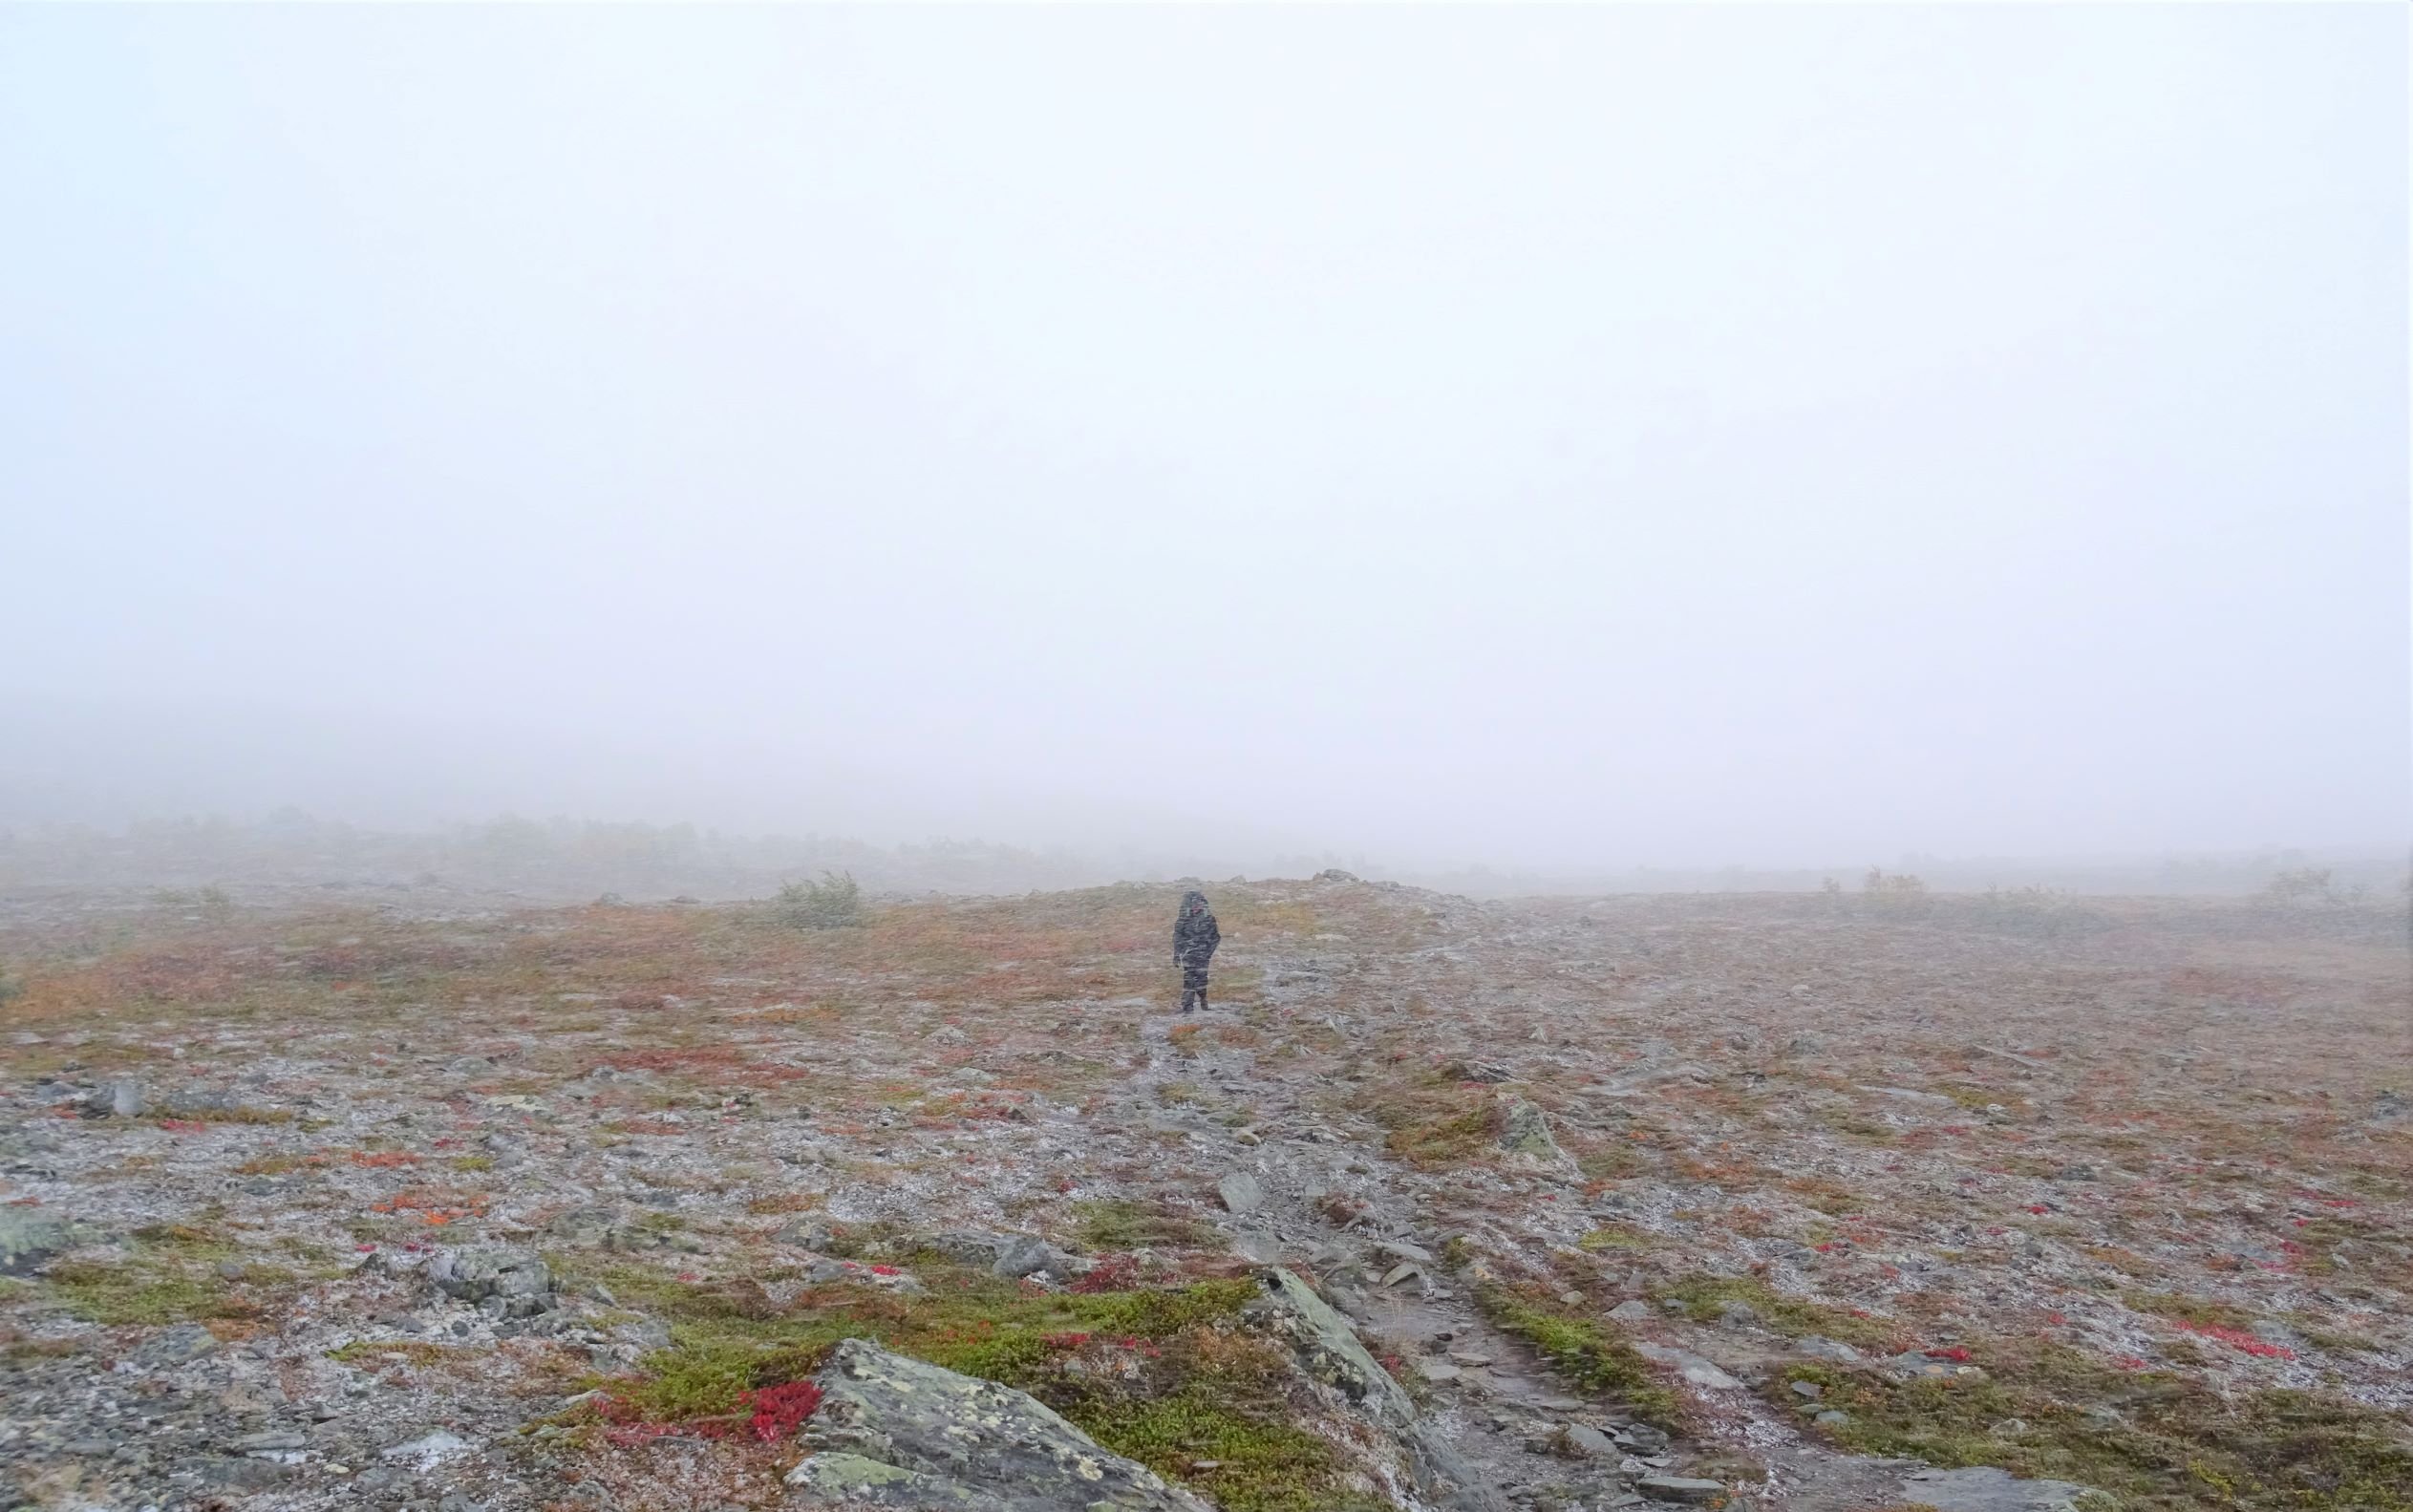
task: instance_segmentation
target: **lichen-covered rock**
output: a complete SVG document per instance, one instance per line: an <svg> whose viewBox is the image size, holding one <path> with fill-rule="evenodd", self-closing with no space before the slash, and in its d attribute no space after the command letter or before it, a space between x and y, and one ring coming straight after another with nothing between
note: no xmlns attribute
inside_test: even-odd
<svg viewBox="0 0 2413 1512"><path fill-rule="evenodd" d="M1245 1310L1251 1321L1289 1345L1305 1373L1332 1387L1398 1441L1417 1488L1431 1504L1460 1512L1490 1512L1505 1503L1442 1438L1418 1420L1413 1401L1402 1387L1369 1354L1349 1324L1296 1275L1277 1266L1260 1273L1267 1291Z"/></svg>
<svg viewBox="0 0 2413 1512"><path fill-rule="evenodd" d="M1165 1482L1146 1467L1105 1451L1061 1416L1022 1392L892 1353L864 1339L838 1344L817 1379L822 1401L801 1435L809 1455L786 1478L789 1486L822 1499L883 1506L985 1508L999 1512L1208 1512L1206 1502Z"/></svg>
<svg viewBox="0 0 2413 1512"><path fill-rule="evenodd" d="M1499 1141L1502 1148L1511 1154L1524 1156L1551 1164L1565 1164L1569 1159L1555 1140L1547 1113L1529 1100L1519 1098L1507 1104Z"/></svg>
<svg viewBox="0 0 2413 1512"><path fill-rule="evenodd" d="M546 1262L530 1250L503 1247L440 1250L427 1265L428 1281L450 1298L474 1304L500 1297L512 1316L523 1316L545 1308L554 1286Z"/></svg>
<svg viewBox="0 0 2413 1512"><path fill-rule="evenodd" d="M0 1206L0 1275L18 1276L31 1274L72 1243L67 1223L57 1215L35 1208Z"/></svg>
<svg viewBox="0 0 2413 1512"><path fill-rule="evenodd" d="M1249 1315L1288 1344L1309 1374L1335 1388L1383 1426L1397 1428L1409 1423L1416 1414L1406 1392L1366 1351L1350 1325L1296 1275L1277 1266L1262 1273L1266 1294L1249 1306Z"/></svg>

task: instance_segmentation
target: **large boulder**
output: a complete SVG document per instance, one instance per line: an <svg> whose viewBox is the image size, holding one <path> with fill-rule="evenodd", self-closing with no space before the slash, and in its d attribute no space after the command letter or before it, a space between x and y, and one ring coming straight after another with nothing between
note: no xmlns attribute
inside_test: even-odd
<svg viewBox="0 0 2413 1512"><path fill-rule="evenodd" d="M441 1250L429 1262L426 1274L430 1283L446 1296L474 1305L500 1303L496 1310L511 1317L524 1317L552 1309L554 1282L545 1261L530 1250L498 1246L477 1248Z"/></svg>
<svg viewBox="0 0 2413 1512"><path fill-rule="evenodd" d="M1146 1467L1103 1450L1060 1416L1022 1392L890 1352L868 1341L851 1338L839 1344L815 1380L823 1396L801 1435L808 1454L786 1477L788 1486L822 1499L890 1507L957 1507L1003 1512L1209 1512L1207 1502L1164 1481Z"/></svg>

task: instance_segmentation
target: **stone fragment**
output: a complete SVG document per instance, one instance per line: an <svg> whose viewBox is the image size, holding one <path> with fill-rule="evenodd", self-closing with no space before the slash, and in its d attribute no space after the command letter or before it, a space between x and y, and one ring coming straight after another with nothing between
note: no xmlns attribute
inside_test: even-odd
<svg viewBox="0 0 2413 1512"><path fill-rule="evenodd" d="M1262 1189L1254 1176L1245 1171L1235 1171L1224 1177L1218 1183L1217 1194L1227 1210L1236 1215L1250 1213L1261 1206L1264 1200Z"/></svg>
<svg viewBox="0 0 2413 1512"><path fill-rule="evenodd" d="M1651 1500L1698 1505L1720 1500L1726 1495L1725 1483L1713 1480L1669 1476L1647 1476L1634 1481L1635 1489Z"/></svg>

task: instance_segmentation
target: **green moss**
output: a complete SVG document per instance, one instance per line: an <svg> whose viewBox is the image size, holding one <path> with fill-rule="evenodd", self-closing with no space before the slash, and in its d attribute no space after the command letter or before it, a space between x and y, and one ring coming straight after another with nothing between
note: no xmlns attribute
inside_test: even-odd
<svg viewBox="0 0 2413 1512"><path fill-rule="evenodd" d="M1616 1398L1638 1416L1670 1428L1681 1427L1680 1402L1643 1357L1629 1345L1591 1320L1568 1315L1534 1297L1522 1295L1499 1285L1486 1284L1476 1287L1477 1304L1496 1326L1529 1342L1563 1377L1584 1392Z"/></svg>
<svg viewBox="0 0 2413 1512"><path fill-rule="evenodd" d="M1830 1435L1838 1445L1857 1452L1919 1459L1940 1466L1997 1465L2018 1474L2073 1480L2112 1494L2131 1512L2183 1512L2218 1507L2262 1512L2413 1512L2413 1453L2396 1420L2360 1405L2293 1391L2260 1391L2226 1397L2201 1382L2163 1374L2123 1372L2065 1347L2007 1341L1976 1352L1981 1376L1893 1380L1878 1373L1797 1364L1767 1389L1768 1398L1804 1416L1832 1407L1849 1415ZM1805 1404L1787 1388L1796 1379L1822 1385L1821 1398Z"/></svg>
<svg viewBox="0 0 2413 1512"><path fill-rule="evenodd" d="M1378 1497L1347 1490L1337 1483L1343 1467L1332 1443L1317 1435L1275 1418L1244 1410L1226 1395L1198 1384L1164 1397L1115 1402L1073 1418L1104 1447L1209 1494L1226 1512L1379 1512L1391 1504ZM1200 1461L1212 1461L1212 1469L1193 1469Z"/></svg>
<svg viewBox="0 0 2413 1512"><path fill-rule="evenodd" d="M1774 1331L1792 1338L1815 1334L1871 1350L1892 1350L1901 1339L1898 1324L1787 1296L1757 1278L1696 1275L1659 1289L1657 1296L1681 1302L1694 1322L1714 1322L1730 1302L1750 1307Z"/></svg>
<svg viewBox="0 0 2413 1512"><path fill-rule="evenodd" d="M1103 1252L1125 1251L1145 1247L1170 1248L1202 1246L1213 1242L1212 1230L1200 1224L1128 1200L1101 1200L1077 1204L1078 1241L1088 1250Z"/></svg>
<svg viewBox="0 0 2413 1512"><path fill-rule="evenodd" d="M1649 1247L1652 1242L1649 1237L1619 1225L1606 1225L1591 1229L1577 1241L1577 1248L1591 1252L1614 1249L1640 1249Z"/></svg>
<svg viewBox="0 0 2413 1512"><path fill-rule="evenodd" d="M416 1340L385 1341L356 1340L328 1352L327 1358L348 1365L366 1366L381 1364L397 1357L413 1365L424 1366L450 1359L480 1356L492 1352L482 1347L449 1346Z"/></svg>
<svg viewBox="0 0 2413 1512"><path fill-rule="evenodd" d="M250 1316L256 1310L228 1295L224 1283L136 1264L113 1265L75 1261L54 1266L46 1279L53 1297L75 1316L105 1326L161 1325L217 1317Z"/></svg>
<svg viewBox="0 0 2413 1512"><path fill-rule="evenodd" d="M1467 1106L1454 1101L1450 1109L1433 1116L1400 1122L1389 1129L1385 1146L1392 1155L1422 1168L1460 1162L1476 1158L1492 1147L1499 1136L1501 1115L1496 1104L1486 1097Z"/></svg>

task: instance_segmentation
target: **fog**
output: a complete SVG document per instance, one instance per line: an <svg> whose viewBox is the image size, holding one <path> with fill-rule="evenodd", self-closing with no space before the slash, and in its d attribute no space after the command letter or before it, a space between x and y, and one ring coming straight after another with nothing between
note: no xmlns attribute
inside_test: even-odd
<svg viewBox="0 0 2413 1512"><path fill-rule="evenodd" d="M1569 870L2402 844L2409 839L2406 17L2400 6L1692 8L0 8L0 823L27 826L283 808L394 828L557 815L853 837Z"/></svg>

